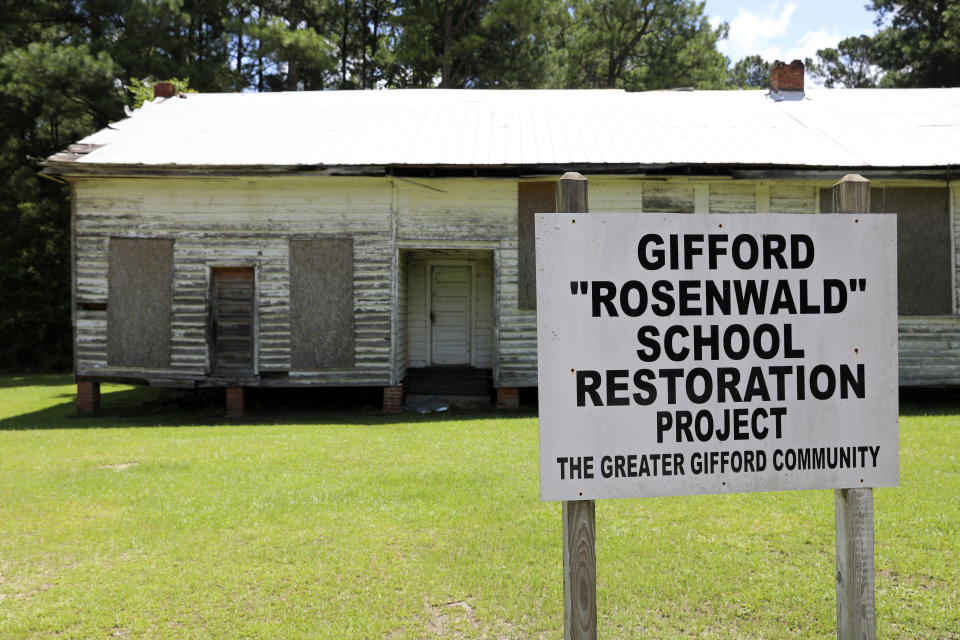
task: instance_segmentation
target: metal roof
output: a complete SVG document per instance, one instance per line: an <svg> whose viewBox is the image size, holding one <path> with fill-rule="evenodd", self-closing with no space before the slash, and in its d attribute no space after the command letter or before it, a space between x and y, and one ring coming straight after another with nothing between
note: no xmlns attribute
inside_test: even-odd
<svg viewBox="0 0 960 640"><path fill-rule="evenodd" d="M47 166L67 169L67 164L131 167L250 167L345 166L514 167L545 165L592 165L613 169L617 166L730 165L810 167L945 167L960 163L960 88L956 89L813 89L799 100L776 100L763 91L667 91L632 93L615 90L400 90L307 92L247 94L193 94L150 102L127 118L85 138L65 152L49 157Z"/></svg>

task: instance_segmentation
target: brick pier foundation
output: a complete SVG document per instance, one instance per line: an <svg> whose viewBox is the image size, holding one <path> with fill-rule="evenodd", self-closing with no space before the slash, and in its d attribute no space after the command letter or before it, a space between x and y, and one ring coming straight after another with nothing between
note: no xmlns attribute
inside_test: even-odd
<svg viewBox="0 0 960 640"><path fill-rule="evenodd" d="M91 381L77 381L77 409L79 414L84 415L93 415L99 412L101 396L100 391L100 383Z"/></svg>
<svg viewBox="0 0 960 640"><path fill-rule="evenodd" d="M245 396L243 387L226 387L226 416L232 418L242 417L245 412Z"/></svg>
<svg viewBox="0 0 960 640"><path fill-rule="evenodd" d="M383 412L386 414L397 414L402 412L403 408L403 384L383 387Z"/></svg>
<svg viewBox="0 0 960 640"><path fill-rule="evenodd" d="M520 406L519 399L519 388L502 388L497 388L496 408L499 410L512 411L518 411Z"/></svg>

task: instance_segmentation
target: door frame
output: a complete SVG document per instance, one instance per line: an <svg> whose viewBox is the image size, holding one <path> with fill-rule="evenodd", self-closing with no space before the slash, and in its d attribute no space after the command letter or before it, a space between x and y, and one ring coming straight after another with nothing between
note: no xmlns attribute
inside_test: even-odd
<svg viewBox="0 0 960 640"><path fill-rule="evenodd" d="M214 351L214 326L213 299L215 283L213 273L215 269L231 269L244 268L253 269L253 287L252 350L252 375L257 377L260 373L259 364L260 348L260 262L242 262L232 261L205 261L206 294L207 298L206 307L206 336L205 343L206 351L205 366L206 376L217 376L215 361L216 355Z"/></svg>
<svg viewBox="0 0 960 640"><path fill-rule="evenodd" d="M476 298L476 274L474 262L466 259L427 259L425 263L425 294L424 298L426 324L425 349L425 360L427 366L444 366L442 365L434 365L432 361L433 351L433 323L430 318L432 307L432 296L433 292L432 281L433 270L435 266L444 266L467 267L469 271L469 294L470 309L468 316L470 344L469 349L469 366L476 366Z"/></svg>

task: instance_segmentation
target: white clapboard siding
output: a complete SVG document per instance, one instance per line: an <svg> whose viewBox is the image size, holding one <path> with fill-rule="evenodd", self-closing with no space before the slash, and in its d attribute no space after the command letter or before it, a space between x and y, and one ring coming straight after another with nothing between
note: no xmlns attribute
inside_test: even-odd
<svg viewBox="0 0 960 640"><path fill-rule="evenodd" d="M719 183L709 185L709 213L755 213L757 209L757 192L756 185L751 183Z"/></svg>
<svg viewBox="0 0 960 640"><path fill-rule="evenodd" d="M518 309L517 179L476 178L322 177L305 175L222 178L86 178L76 180L76 362L77 374L136 377L131 369L109 369L106 357L107 311L98 308L108 300L108 248L110 236L173 238L174 242L170 368L149 372L151 376L173 380L204 381L210 365L207 351L209 267L254 265L257 269L258 368L262 372L290 370L289 238L348 237L354 241L354 304L355 367L321 371L289 371L293 384L384 385L401 381L407 368L427 366L429 263L438 260L464 261L473 267L473 364L492 367L496 386L531 386L537 384L536 312ZM635 176L588 176L590 210L640 212L696 209L720 213L763 211L794 213L818 211L819 189L831 186L832 181L742 180ZM955 372L960 369L958 317L900 318L901 384L957 384ZM955 251L960 251L960 187L950 189Z"/></svg>
<svg viewBox="0 0 960 640"><path fill-rule="evenodd" d="M474 262L475 296L474 307L475 315L473 359L474 366L485 368L492 368L493 360L494 312L493 287L493 269L492 260Z"/></svg>
<svg viewBox="0 0 960 640"><path fill-rule="evenodd" d="M76 188L77 303L106 303L109 236L174 238L171 339L171 364L168 370L150 373L154 376L202 378L208 372L207 305L210 266L254 266L257 270L258 371L290 371L289 244L290 237L351 237L354 242L355 367L346 370L290 373L290 379L307 384L389 384L391 380L392 245L390 232L392 186L387 178L329 178L304 177L79 180ZM134 375L130 370L111 370L106 361L106 311L83 311L78 314L77 343L77 370L79 374Z"/></svg>
<svg viewBox="0 0 960 640"><path fill-rule="evenodd" d="M818 187L806 185L772 184L770 187L770 211L777 213L817 213L817 205Z"/></svg>
<svg viewBox="0 0 960 640"><path fill-rule="evenodd" d="M428 314L426 302L426 262L421 259L413 259L408 264L408 299L407 310L408 362L410 367L418 368L427 367L427 333Z"/></svg>
<svg viewBox="0 0 960 640"><path fill-rule="evenodd" d="M960 314L960 184L950 185L950 214L953 246L954 268L954 305L953 309L955 314Z"/></svg>
<svg viewBox="0 0 960 640"><path fill-rule="evenodd" d="M643 211L656 212L685 212L694 210L696 198L694 185L686 182L652 180L643 184Z"/></svg>
<svg viewBox="0 0 960 640"><path fill-rule="evenodd" d="M608 177L588 177L588 204L590 211L599 212L611 212L640 213L643 209L643 182L639 179L619 179Z"/></svg>
<svg viewBox="0 0 960 640"><path fill-rule="evenodd" d="M393 381L402 381L409 366L409 350L408 346L409 340L409 304L408 261L400 259L397 264L397 294L394 318L396 325L394 333L395 339L394 350Z"/></svg>
<svg viewBox="0 0 960 640"><path fill-rule="evenodd" d="M899 320L899 378L901 386L960 386L960 316L901 316Z"/></svg>
<svg viewBox="0 0 960 640"><path fill-rule="evenodd" d="M513 180L473 179L413 179L396 181L398 204L398 241L403 245L411 246L418 243L422 248L439 241L441 247L451 248L476 246L500 242L505 236L516 235L517 213L517 183Z"/></svg>

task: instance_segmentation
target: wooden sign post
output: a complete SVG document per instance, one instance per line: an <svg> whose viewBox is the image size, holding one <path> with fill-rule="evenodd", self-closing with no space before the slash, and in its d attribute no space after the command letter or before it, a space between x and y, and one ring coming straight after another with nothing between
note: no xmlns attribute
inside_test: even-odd
<svg viewBox="0 0 960 640"><path fill-rule="evenodd" d="M874 529L872 488L835 489L836 553L836 592L837 634L838 640L876 640L874 566ZM870 182L859 175L852 174L845 176L833 186L833 210L837 213L870 213Z"/></svg>
<svg viewBox="0 0 960 640"><path fill-rule="evenodd" d="M836 490L838 638L872 640L875 636L872 487L898 485L896 219L890 215L869 215L869 182L850 175L835 187L835 210L856 213L844 216L768 214L588 213L586 179L567 172L556 185L556 213L536 213L540 499L562 501L565 639L597 639L595 500L716 493L818 489Z"/></svg>
<svg viewBox="0 0 960 640"><path fill-rule="evenodd" d="M595 502L591 500L562 501L563 568L564 586L564 640L596 640L597 634L595 523ZM568 172L563 175L556 185L556 211L562 213L584 213L588 212L587 181L580 173Z"/></svg>

